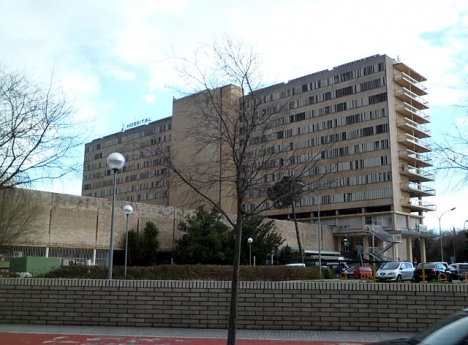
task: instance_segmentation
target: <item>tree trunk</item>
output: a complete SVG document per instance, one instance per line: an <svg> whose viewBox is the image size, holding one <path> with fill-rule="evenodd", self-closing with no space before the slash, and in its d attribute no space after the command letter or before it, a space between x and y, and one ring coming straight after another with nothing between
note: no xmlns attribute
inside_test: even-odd
<svg viewBox="0 0 468 345"><path fill-rule="evenodd" d="M295 204L293 200L292 205L292 210L295 227L296 234L298 246L298 249L300 253L301 257L301 262L304 263L304 255L299 231L297 219L295 211Z"/></svg>
<svg viewBox="0 0 468 345"><path fill-rule="evenodd" d="M236 341L237 312L238 287L239 285L240 258L241 250L242 228L242 224L243 220L242 215L241 206L242 205L238 204L237 209L237 217L235 231L236 231L234 252L233 273L231 285L231 293L230 312L229 317L228 332L227 345L235 345Z"/></svg>

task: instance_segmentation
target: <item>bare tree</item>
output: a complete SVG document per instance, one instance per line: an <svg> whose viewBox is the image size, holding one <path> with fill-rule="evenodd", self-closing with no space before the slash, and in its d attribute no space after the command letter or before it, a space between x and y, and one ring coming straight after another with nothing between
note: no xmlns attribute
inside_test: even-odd
<svg viewBox="0 0 468 345"><path fill-rule="evenodd" d="M440 141L434 142L432 144L432 149L436 171L437 174L442 174L445 176L449 175L457 178L459 184L466 185L468 184L468 152L467 154L468 144L466 138L467 134L466 131L462 131L458 128L454 128L453 133L446 133Z"/></svg>
<svg viewBox="0 0 468 345"><path fill-rule="evenodd" d="M37 217L41 210L41 203L36 200L35 194L28 190L15 188L5 188L0 190L0 250L4 247L11 245L22 233L32 229L33 224L37 219Z"/></svg>
<svg viewBox="0 0 468 345"><path fill-rule="evenodd" d="M0 65L0 189L9 188L17 186L30 186L39 181L51 180L59 178L73 171L79 171L82 163L77 161L74 149L82 146L83 142L79 140L83 132L84 127L79 125L74 118L75 112L66 99L61 89L55 86L52 78L48 85L35 84L25 73L13 72Z"/></svg>
<svg viewBox="0 0 468 345"><path fill-rule="evenodd" d="M264 88L261 82L260 59L251 46L225 37L224 42L200 47L192 58L180 58L177 68L190 95L174 101L172 124L172 144L170 152L160 145L159 153L172 175L170 203L195 208L201 203L207 204L220 212L232 226L235 233L234 257L227 345L234 345L236 340L237 302L243 221L246 217L273 207L266 190L274 183L266 177L273 174L293 175L293 182L309 171L320 159L320 148L316 147L315 154L309 149L291 148L291 143L277 133L283 133L290 114L290 97L277 97L275 102L265 105L275 91L275 86ZM309 158L299 162L294 158L301 153ZM246 200L255 200L254 204L246 205Z"/></svg>

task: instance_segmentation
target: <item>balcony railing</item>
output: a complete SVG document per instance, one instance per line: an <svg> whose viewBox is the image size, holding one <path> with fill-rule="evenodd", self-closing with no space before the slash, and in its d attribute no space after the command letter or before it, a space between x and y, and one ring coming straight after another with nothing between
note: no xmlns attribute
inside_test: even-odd
<svg viewBox="0 0 468 345"><path fill-rule="evenodd" d="M396 104L396 111L406 116L410 117L414 120L420 120L421 122L428 123L429 121L429 116L422 111L424 110L420 110L406 102L404 102Z"/></svg>
<svg viewBox="0 0 468 345"><path fill-rule="evenodd" d="M422 84L418 81L407 74L401 71L396 71L394 74L394 81L403 86L409 89L410 88L416 93L421 96L427 94L427 91L426 93L427 88Z"/></svg>
<svg viewBox="0 0 468 345"><path fill-rule="evenodd" d="M395 95L400 99L408 103L410 103L414 106L421 110L421 109L425 109L429 108L429 105L427 101L420 96L414 92L410 90L405 87L397 87L395 90Z"/></svg>
<svg viewBox="0 0 468 345"><path fill-rule="evenodd" d="M435 211L437 210L437 206L426 201L421 200L417 199L412 199L408 201L408 203L409 207L414 210L431 211Z"/></svg>
<svg viewBox="0 0 468 345"><path fill-rule="evenodd" d="M397 126L403 128L407 131L414 131L418 132L418 134L424 137L430 137L430 130L429 130L424 126L410 119L405 117L406 118L401 118L397 120Z"/></svg>
<svg viewBox="0 0 468 345"><path fill-rule="evenodd" d="M412 164L417 165L421 167L426 167L433 166L433 164L432 160L427 154L415 152L409 149L405 150L400 150L399 153L399 157L403 159L404 160L408 161Z"/></svg>
<svg viewBox="0 0 468 345"><path fill-rule="evenodd" d="M434 174L422 168L419 168L408 165L406 166L404 165L400 168L402 168L402 172L401 172L403 175L410 176L410 180L414 181L425 182L433 181L434 179Z"/></svg>
<svg viewBox="0 0 468 345"><path fill-rule="evenodd" d="M415 150L417 150L423 152L427 152L431 151L431 147L429 143L424 142L423 140L416 137L407 133L404 134L406 135L401 135L398 137L398 141L406 146L407 146ZM416 145L417 149L414 147Z"/></svg>
<svg viewBox="0 0 468 345"><path fill-rule="evenodd" d="M434 196L435 194L435 189L425 186L419 183L410 182L408 183L403 183L401 184L401 188L402 190L410 192L416 195L423 196Z"/></svg>

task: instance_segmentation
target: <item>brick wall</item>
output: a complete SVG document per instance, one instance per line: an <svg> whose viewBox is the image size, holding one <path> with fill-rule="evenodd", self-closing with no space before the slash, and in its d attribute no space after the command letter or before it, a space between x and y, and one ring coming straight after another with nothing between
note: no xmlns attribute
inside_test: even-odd
<svg viewBox="0 0 468 345"><path fill-rule="evenodd" d="M0 283L0 323L67 325L158 327L191 328L227 328L230 296L230 282L180 281L143 281L44 279L21 279L1 278ZM415 332L460 309L468 307L468 285L464 283L443 285L427 284L380 284L344 281L327 282L241 282L238 300L238 329L388 331Z"/></svg>

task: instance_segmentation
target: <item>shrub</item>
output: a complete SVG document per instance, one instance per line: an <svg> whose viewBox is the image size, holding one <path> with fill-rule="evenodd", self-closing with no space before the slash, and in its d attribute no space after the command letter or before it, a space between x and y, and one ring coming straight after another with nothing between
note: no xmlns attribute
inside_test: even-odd
<svg viewBox="0 0 468 345"><path fill-rule="evenodd" d="M195 280L230 281L232 277L232 266L210 265L158 265L160 266L140 267L131 266L127 268L127 279L132 280ZM319 273L316 267L263 266L262 266L241 266L240 271L240 281L279 281L302 280L311 280L319 278ZM108 275L108 271L106 267L96 266L92 267L84 266L70 266L66 267L62 267L54 271L41 275L41 277L48 278L89 279L107 279ZM113 279L124 279L124 267L115 267L113 271Z"/></svg>

